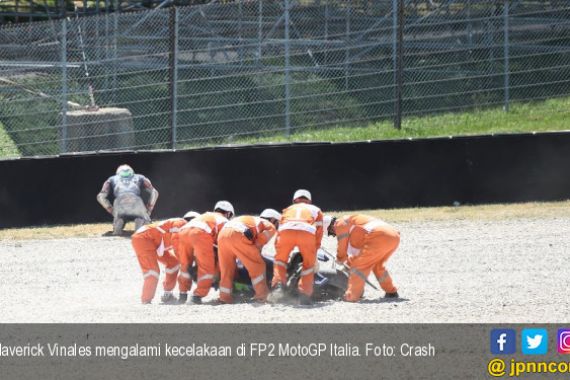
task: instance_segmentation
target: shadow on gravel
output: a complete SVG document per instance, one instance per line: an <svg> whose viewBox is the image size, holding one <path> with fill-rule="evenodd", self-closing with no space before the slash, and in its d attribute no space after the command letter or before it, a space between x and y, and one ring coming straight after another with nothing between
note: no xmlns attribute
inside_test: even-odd
<svg viewBox="0 0 570 380"><path fill-rule="evenodd" d="M401 298L389 298L369 299L362 300L357 303L367 304L373 304L394 303L399 303L408 302L411 300L409 299L399 297Z"/></svg>
<svg viewBox="0 0 570 380"><path fill-rule="evenodd" d="M293 297L286 297L286 298L282 300L279 302L272 304L274 305L285 306L290 307L294 309L313 309L326 307L331 305L331 301L316 301L311 305L303 305L299 304L299 302L297 298Z"/></svg>
<svg viewBox="0 0 570 380"><path fill-rule="evenodd" d="M114 236L113 231L108 231L102 234L101 236L106 237L116 237L131 238L131 237L134 232L135 231L129 230L126 230L122 231L121 235L115 235Z"/></svg>
<svg viewBox="0 0 570 380"><path fill-rule="evenodd" d="M327 304L329 303L315 303L311 305L302 305L296 304L290 305L292 308L297 309L316 309L323 308L331 305Z"/></svg>

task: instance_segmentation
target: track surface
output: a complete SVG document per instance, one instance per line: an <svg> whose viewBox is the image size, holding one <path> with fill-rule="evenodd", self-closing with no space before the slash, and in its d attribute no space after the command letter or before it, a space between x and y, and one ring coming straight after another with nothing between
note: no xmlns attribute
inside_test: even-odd
<svg viewBox="0 0 570 380"><path fill-rule="evenodd" d="M0 241L2 263L0 270L0 322L158 322L162 323L185 322L437 322L492 322L559 323L568 321L568 305L570 301L570 217L537 218L494 221L462 220L398 224L402 237L401 246L387 265L403 298L400 302L379 302L380 292L367 288L364 303L324 302L310 309L284 305L200 305L165 306L158 304L158 295L153 305L139 305L139 297L142 277L129 239L109 237L57 240ZM325 247L335 250L334 240L326 238ZM212 292L208 299L213 299L218 295Z"/></svg>

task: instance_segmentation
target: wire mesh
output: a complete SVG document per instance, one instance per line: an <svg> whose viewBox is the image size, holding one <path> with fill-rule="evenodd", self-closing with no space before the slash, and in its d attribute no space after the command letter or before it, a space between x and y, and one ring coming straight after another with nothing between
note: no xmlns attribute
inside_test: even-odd
<svg viewBox="0 0 570 380"><path fill-rule="evenodd" d="M0 153L4 156L24 156L107 150L164 149L246 142L253 137L287 135L295 142L295 132L339 126L356 127L394 118L397 89L398 3L403 3L402 116L406 118L496 107L507 109L512 102L526 102L570 95L570 1L397 0L304 0L238 0L212 2L193 6L157 9L133 13L107 13L87 18L72 14L65 19L0 27L0 121L8 136L0 138Z"/></svg>

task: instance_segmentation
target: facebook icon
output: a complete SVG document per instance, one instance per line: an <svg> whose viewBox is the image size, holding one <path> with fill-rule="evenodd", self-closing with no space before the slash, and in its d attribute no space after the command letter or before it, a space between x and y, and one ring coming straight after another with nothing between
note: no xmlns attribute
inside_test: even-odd
<svg viewBox="0 0 570 380"><path fill-rule="evenodd" d="M492 329L490 336L490 349L492 354L514 354L516 351L516 334L514 330L510 329Z"/></svg>

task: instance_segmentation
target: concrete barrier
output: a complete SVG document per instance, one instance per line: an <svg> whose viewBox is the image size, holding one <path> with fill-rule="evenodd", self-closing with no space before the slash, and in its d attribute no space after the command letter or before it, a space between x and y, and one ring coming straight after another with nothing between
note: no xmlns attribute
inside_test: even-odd
<svg viewBox="0 0 570 380"><path fill-rule="evenodd" d="M568 198L570 191L570 177L566 174L570 163L570 133L526 134L331 144L327 143L230 147L181 151L147 152L123 152L0 161L0 227L7 227L108 221L109 217L94 199L105 179L114 173L118 165L128 163L138 172L149 177L161 194L153 217L160 218L181 215L189 209L204 211L211 209L217 199L227 199L233 203L237 213L257 213L267 207L279 209L287 206L296 188L306 188L312 191L315 203L325 210L343 210L451 205L456 201L462 204L559 200Z"/></svg>

